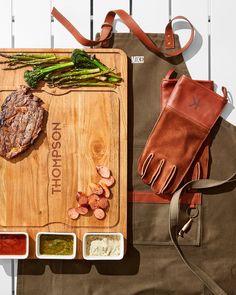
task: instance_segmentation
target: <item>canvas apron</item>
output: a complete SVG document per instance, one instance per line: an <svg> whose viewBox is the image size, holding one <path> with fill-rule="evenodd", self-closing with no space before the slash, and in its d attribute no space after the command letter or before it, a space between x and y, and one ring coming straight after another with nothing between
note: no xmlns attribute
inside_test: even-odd
<svg viewBox="0 0 236 295"><path fill-rule="evenodd" d="M107 294L128 295L155 295L175 294L180 295L202 295L211 294L203 285L189 270L180 258L170 241L168 230L168 216L169 204L161 202L128 202L128 246L127 253L124 259L120 261L99 261L31 260L19 261L18 268L17 295L35 294L66 295L72 294L99 295ZM139 198L143 191L151 193L148 187L142 183L137 173L137 159L141 152L160 111L160 82L170 68L174 68L178 75L188 74L182 55L169 58L152 53L132 34L113 34L112 47L123 49L129 57L128 138L128 185L130 200L134 200L135 193ZM236 190L234 184L228 184L222 189L208 189L203 197L202 204L198 204L199 213L189 232L180 242L186 256L203 269L229 294L236 294L236 226L234 222L236 198ZM236 127L219 118L212 134L212 144L210 148L210 177L224 179L235 171L236 165ZM151 39L164 50L164 34L150 34ZM181 217L184 223L188 218L187 209L189 204L181 204ZM135 56L141 56L144 63L135 63ZM178 36L174 37L178 48L179 46Z"/></svg>

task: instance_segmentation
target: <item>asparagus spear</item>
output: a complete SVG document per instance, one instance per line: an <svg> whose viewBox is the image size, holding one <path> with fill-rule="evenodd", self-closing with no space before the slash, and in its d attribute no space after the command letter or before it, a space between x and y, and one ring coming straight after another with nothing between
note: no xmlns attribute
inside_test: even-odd
<svg viewBox="0 0 236 295"><path fill-rule="evenodd" d="M84 65L88 66L87 65L98 68L102 71L102 75L104 74L108 74L112 71L109 68L104 65L97 59L93 56L89 56L87 53L82 50L78 49L75 49L72 54L70 62L56 64L52 66L44 68L37 68L31 71L26 71L24 76L26 81L30 87L34 88L38 86L39 81L45 79L47 75L55 71L58 71L59 69L72 68L72 67L79 68L83 67ZM120 81L120 76L116 75L117 82L119 79ZM50 79L53 81L53 74ZM51 82L52 85L55 82ZM87 79L83 77L82 79ZM114 81L110 81L111 83Z"/></svg>
<svg viewBox="0 0 236 295"><path fill-rule="evenodd" d="M3 53L0 53L1 56L8 60L0 62L9 64L6 69L15 69L27 66L32 66L33 70L26 70L24 76L25 80L30 87L35 88L41 80L46 80L51 86L64 85L79 85L79 88L85 82L87 87L90 82L94 87L94 83L98 83L99 86L101 81L105 87L105 85L110 86L118 83L122 80L119 74L115 73L105 65L98 60L94 55L89 55L84 51L76 48L72 53L71 57L58 57L54 54L36 54L18 53L14 55L7 55Z"/></svg>
<svg viewBox="0 0 236 295"><path fill-rule="evenodd" d="M57 75L49 75L45 77L45 81L46 80L53 82L62 78L75 76L80 75L96 73L100 72L100 69L98 68L94 68L96 69L79 69L73 70L75 69L62 73L61 73Z"/></svg>
<svg viewBox="0 0 236 295"><path fill-rule="evenodd" d="M88 74L73 76L64 77L60 79L53 83L55 86L59 84L61 84L66 81L75 81L84 80L88 80L95 77L102 76L105 74L107 74L109 70L106 70L96 73L89 74L88 72Z"/></svg>
<svg viewBox="0 0 236 295"><path fill-rule="evenodd" d="M58 86L60 88L77 88L86 86L90 87L91 86L96 86L111 87L115 87L115 84L107 82L92 80L93 81L76 82L76 84L73 80L73 82L68 82Z"/></svg>
<svg viewBox="0 0 236 295"><path fill-rule="evenodd" d="M64 63L58 64L44 68L36 68L33 70L27 70L24 74L24 78L28 85L33 88L36 88L40 80L43 80L46 75L51 72L60 69L69 68L73 66L74 66L73 62L66 62L68 63Z"/></svg>

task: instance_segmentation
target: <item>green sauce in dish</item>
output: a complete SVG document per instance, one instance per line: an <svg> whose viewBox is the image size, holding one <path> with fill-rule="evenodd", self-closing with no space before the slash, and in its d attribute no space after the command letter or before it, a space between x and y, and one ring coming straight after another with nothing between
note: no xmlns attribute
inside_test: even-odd
<svg viewBox="0 0 236 295"><path fill-rule="evenodd" d="M68 235L47 235L45 234L40 236L40 254L45 255L72 255L73 253L73 237Z"/></svg>

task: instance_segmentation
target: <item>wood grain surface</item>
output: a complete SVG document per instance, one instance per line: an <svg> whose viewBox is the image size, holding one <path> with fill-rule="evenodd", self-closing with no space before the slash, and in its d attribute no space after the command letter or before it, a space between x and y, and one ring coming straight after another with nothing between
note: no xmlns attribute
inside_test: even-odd
<svg viewBox="0 0 236 295"><path fill-rule="evenodd" d="M78 238L77 259L82 257L81 248L82 237L85 232L120 232L127 238L127 95L127 61L126 56L121 50L107 49L90 49L88 53L94 53L103 63L121 73L124 80L117 88L91 87L70 90L51 89L45 86L33 91L34 95L41 97L46 113L43 129L39 137L29 149L10 161L0 158L0 231L27 231L30 235L30 258L35 258L35 236L39 231L75 232ZM116 181L111 190L110 206L105 220L97 220L91 213L76 220L71 220L67 214L67 209L76 205L76 191L83 191L90 194L89 186L91 182L97 182L100 178L96 171L96 165L104 165L110 168ZM0 103L2 104L6 97L21 84L25 84L23 77L24 69L12 71L3 71L1 64L0 73ZM33 50L0 50L9 53L20 51L29 52L55 52L59 55L71 54L71 50Z"/></svg>

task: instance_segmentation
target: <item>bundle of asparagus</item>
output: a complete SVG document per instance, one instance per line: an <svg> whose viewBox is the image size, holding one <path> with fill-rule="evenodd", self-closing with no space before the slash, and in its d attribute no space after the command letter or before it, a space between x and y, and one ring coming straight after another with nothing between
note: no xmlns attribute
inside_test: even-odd
<svg viewBox="0 0 236 295"><path fill-rule="evenodd" d="M0 53L1 56L7 59L0 62L1 63L6 63L7 67L3 70L14 70L25 67L32 66L33 70L26 70L24 74L24 79L31 88L35 88L39 85L40 81L46 81L49 86L52 87L66 88L71 87L75 88L85 86L103 86L114 87L122 81L120 74L115 73L114 70L110 69L98 60L95 55L89 55L84 51L76 48L72 53L71 57L59 57L54 54L36 54L18 53L14 55L8 55Z"/></svg>

